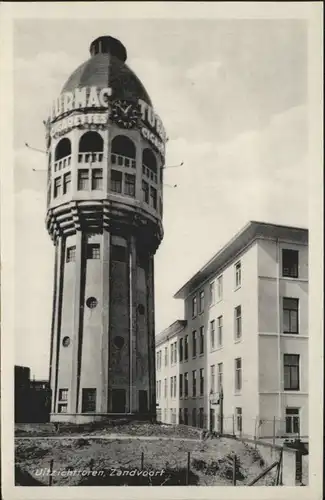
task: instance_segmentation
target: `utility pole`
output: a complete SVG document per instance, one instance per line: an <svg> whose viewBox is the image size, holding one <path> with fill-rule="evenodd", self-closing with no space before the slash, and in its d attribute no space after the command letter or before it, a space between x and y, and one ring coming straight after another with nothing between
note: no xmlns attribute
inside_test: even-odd
<svg viewBox="0 0 325 500"><path fill-rule="evenodd" d="M223 421L224 417L223 406L223 389L221 385L220 392L220 426L220 435L223 435Z"/></svg>

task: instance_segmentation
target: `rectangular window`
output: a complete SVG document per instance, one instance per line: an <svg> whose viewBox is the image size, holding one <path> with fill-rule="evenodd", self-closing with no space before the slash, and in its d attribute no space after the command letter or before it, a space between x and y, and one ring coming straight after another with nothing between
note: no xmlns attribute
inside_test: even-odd
<svg viewBox="0 0 325 500"><path fill-rule="evenodd" d="M96 389L90 388L85 388L83 389L82 390L82 413L95 412L96 410Z"/></svg>
<svg viewBox="0 0 325 500"><path fill-rule="evenodd" d="M149 204L149 186L147 182L146 181L142 181L142 185L143 201L148 204Z"/></svg>
<svg viewBox="0 0 325 500"><path fill-rule="evenodd" d="M215 393L215 365L211 365L210 368L210 391L211 393Z"/></svg>
<svg viewBox="0 0 325 500"><path fill-rule="evenodd" d="M201 292L200 290L199 297L199 313L202 313L204 310L204 290L202 290Z"/></svg>
<svg viewBox="0 0 325 500"><path fill-rule="evenodd" d="M240 261L235 264L235 288L237 288L241 286L241 263Z"/></svg>
<svg viewBox="0 0 325 500"><path fill-rule="evenodd" d="M92 172L92 190L102 190L103 188L103 170L101 169L93 169Z"/></svg>
<svg viewBox="0 0 325 500"><path fill-rule="evenodd" d="M218 363L218 391L220 394L223 384L223 363Z"/></svg>
<svg viewBox="0 0 325 500"><path fill-rule="evenodd" d="M179 339L179 361L182 362L183 360L183 338Z"/></svg>
<svg viewBox="0 0 325 500"><path fill-rule="evenodd" d="M66 258L66 262L74 262L76 257L76 246L72 246L67 248Z"/></svg>
<svg viewBox="0 0 325 500"><path fill-rule="evenodd" d="M298 278L299 256L299 252L296 250L283 249L282 252L282 273L283 277L285 277Z"/></svg>
<svg viewBox="0 0 325 500"><path fill-rule="evenodd" d="M242 317L241 306L237 306L235 309L235 339L237 340L241 338L242 334Z"/></svg>
<svg viewBox="0 0 325 500"><path fill-rule="evenodd" d="M120 172L115 170L111 170L111 188L112 192L121 193L122 193L122 172Z"/></svg>
<svg viewBox="0 0 325 500"><path fill-rule="evenodd" d="M296 354L284 354L284 390L300 390L300 381L299 372L300 356Z"/></svg>
<svg viewBox="0 0 325 500"><path fill-rule="evenodd" d="M200 395L203 395L204 393L204 368L201 368L200 371Z"/></svg>
<svg viewBox="0 0 325 500"><path fill-rule="evenodd" d="M87 259L100 259L100 244L88 244L87 247Z"/></svg>
<svg viewBox="0 0 325 500"><path fill-rule="evenodd" d="M184 424L187 425L188 425L188 409L186 408L184 408Z"/></svg>
<svg viewBox="0 0 325 500"><path fill-rule="evenodd" d="M204 427L204 408L200 407L202 408L199 408L199 427L202 428Z"/></svg>
<svg viewBox="0 0 325 500"><path fill-rule="evenodd" d="M187 361L188 359L188 335L186 335L184 341L184 360Z"/></svg>
<svg viewBox="0 0 325 500"><path fill-rule="evenodd" d="M188 397L188 372L185 372L184 375L184 396L187 397Z"/></svg>
<svg viewBox="0 0 325 500"><path fill-rule="evenodd" d="M89 190L89 170L87 169L79 169L78 172L78 190Z"/></svg>
<svg viewBox="0 0 325 500"><path fill-rule="evenodd" d="M192 299L192 316L193 318L196 317L197 313L197 298L195 295Z"/></svg>
<svg viewBox="0 0 325 500"><path fill-rule="evenodd" d="M236 407L235 411L236 421L236 427L238 432L242 432L242 408L240 407Z"/></svg>
<svg viewBox="0 0 325 500"><path fill-rule="evenodd" d="M295 298L287 298L283 297L283 333L292 333L299 334L298 323L299 300Z"/></svg>
<svg viewBox="0 0 325 500"><path fill-rule="evenodd" d="M196 408L193 408L192 411L192 426L195 427L196 427L197 423L196 416Z"/></svg>
<svg viewBox="0 0 325 500"><path fill-rule="evenodd" d="M63 180L63 194L67 194L70 190L71 182L71 173L69 172L65 174L64 173Z"/></svg>
<svg viewBox="0 0 325 500"><path fill-rule="evenodd" d="M209 306L212 306L215 302L215 283L214 281L209 284Z"/></svg>
<svg viewBox="0 0 325 500"><path fill-rule="evenodd" d="M242 388L242 362L241 358L236 358L235 361L235 391L240 391Z"/></svg>
<svg viewBox="0 0 325 500"><path fill-rule="evenodd" d="M58 177L54 179L54 198L55 198L61 195L61 177Z"/></svg>
<svg viewBox="0 0 325 500"><path fill-rule="evenodd" d="M195 397L196 395L196 370L193 370L192 373L192 396Z"/></svg>
<svg viewBox="0 0 325 500"><path fill-rule="evenodd" d="M218 325L218 347L222 347L223 343L223 316L219 316L217 319Z"/></svg>
<svg viewBox="0 0 325 500"><path fill-rule="evenodd" d="M58 413L67 413L67 403L59 403L58 406Z"/></svg>
<svg viewBox="0 0 325 500"><path fill-rule="evenodd" d="M223 277L222 275L217 278L217 299L218 301L222 300L223 296Z"/></svg>
<svg viewBox="0 0 325 500"><path fill-rule="evenodd" d="M135 197L135 175L127 174L125 174L124 193L129 196Z"/></svg>
<svg viewBox="0 0 325 500"><path fill-rule="evenodd" d="M204 354L204 326L201 326L200 329L200 354Z"/></svg>
<svg viewBox="0 0 325 500"><path fill-rule="evenodd" d="M150 191L151 205L156 211L157 207L157 191L154 187L150 186Z"/></svg>
<svg viewBox="0 0 325 500"><path fill-rule="evenodd" d="M168 366L168 347L165 347L165 366Z"/></svg>
<svg viewBox="0 0 325 500"><path fill-rule="evenodd" d="M212 351L215 347L215 320L211 320L213 321L210 321L210 345Z"/></svg>
<svg viewBox="0 0 325 500"><path fill-rule="evenodd" d="M180 374L179 377L179 396L180 398L183 397L183 374Z"/></svg>
<svg viewBox="0 0 325 500"><path fill-rule="evenodd" d="M173 393L174 391L173 389L174 377L170 377L170 396L173 397Z"/></svg>
<svg viewBox="0 0 325 500"><path fill-rule="evenodd" d="M192 356L193 358L196 357L196 342L197 338L196 335L196 331L193 331L192 334Z"/></svg>
<svg viewBox="0 0 325 500"><path fill-rule="evenodd" d="M170 358L171 366L174 362L174 344L171 344L170 349Z"/></svg>
<svg viewBox="0 0 325 500"><path fill-rule="evenodd" d="M286 424L286 433L289 434L300 434L300 423L299 408L286 408L286 414L285 418Z"/></svg>
<svg viewBox="0 0 325 500"><path fill-rule="evenodd" d="M63 401L67 401L68 399L68 389L59 389L59 396L58 400L61 402Z"/></svg>
<svg viewBox="0 0 325 500"><path fill-rule="evenodd" d="M173 395L175 399L177 395L177 376L174 376L174 390Z"/></svg>
<svg viewBox="0 0 325 500"><path fill-rule="evenodd" d="M167 378L165 378L164 381L164 398L167 398Z"/></svg>

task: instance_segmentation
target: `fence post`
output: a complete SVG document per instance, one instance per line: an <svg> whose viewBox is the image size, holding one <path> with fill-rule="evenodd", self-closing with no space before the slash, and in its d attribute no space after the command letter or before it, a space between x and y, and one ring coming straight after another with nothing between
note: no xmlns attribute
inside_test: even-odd
<svg viewBox="0 0 325 500"><path fill-rule="evenodd" d="M143 470L144 466L144 452L141 452L141 470Z"/></svg>
<svg viewBox="0 0 325 500"><path fill-rule="evenodd" d="M273 441L272 439L273 444L273 448L275 447L275 443L276 429L276 419L274 415L273 420Z"/></svg>
<svg viewBox="0 0 325 500"><path fill-rule="evenodd" d="M236 454L234 454L233 459L233 485L236 486L236 471L237 459Z"/></svg>
<svg viewBox="0 0 325 500"><path fill-rule="evenodd" d="M190 452L188 452L187 455L187 461L186 478L186 485L189 485L190 469Z"/></svg>
<svg viewBox="0 0 325 500"><path fill-rule="evenodd" d="M52 486L52 481L53 465L54 461L52 458L50 461L49 479L49 486Z"/></svg>

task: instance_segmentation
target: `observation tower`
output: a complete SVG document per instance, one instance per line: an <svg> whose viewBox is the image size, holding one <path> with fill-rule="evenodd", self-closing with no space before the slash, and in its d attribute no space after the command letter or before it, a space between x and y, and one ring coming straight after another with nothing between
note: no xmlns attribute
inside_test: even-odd
<svg viewBox="0 0 325 500"><path fill-rule="evenodd" d="M154 418L156 413L155 374L154 289L154 255L163 237L162 219L163 205L163 173L166 137L164 128L142 83L126 64L127 52L122 43L108 35L93 40L90 46L90 58L72 73L52 107L46 124L48 169L46 225L55 247L53 310L51 334L50 379L52 394L51 421L87 422L111 416L136 416Z"/></svg>

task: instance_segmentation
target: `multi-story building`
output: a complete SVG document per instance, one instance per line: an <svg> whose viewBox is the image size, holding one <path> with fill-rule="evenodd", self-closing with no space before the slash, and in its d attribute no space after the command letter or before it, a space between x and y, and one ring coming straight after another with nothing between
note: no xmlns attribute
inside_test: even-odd
<svg viewBox="0 0 325 500"><path fill-rule="evenodd" d="M295 435L308 436L308 229L256 222L250 222L232 239L176 293L175 298L184 299L185 322L176 322L157 337L156 354L167 351L169 358L171 347L177 345L177 363L157 371L157 381L162 377L167 380L176 375L179 398L171 402L161 394L158 410L162 409L161 420L171 423L170 408L178 408L178 421L219 431L222 419L224 432L263 437ZM177 323L182 324L182 329L173 328Z"/></svg>

